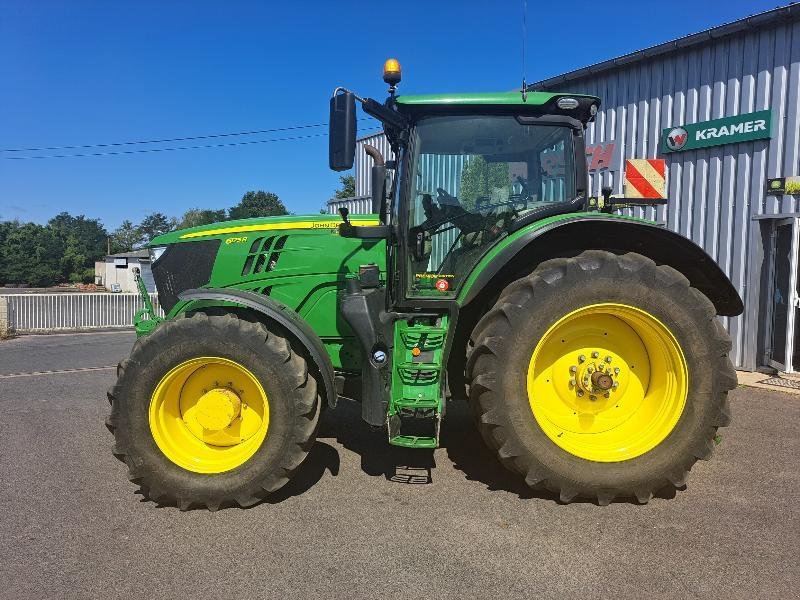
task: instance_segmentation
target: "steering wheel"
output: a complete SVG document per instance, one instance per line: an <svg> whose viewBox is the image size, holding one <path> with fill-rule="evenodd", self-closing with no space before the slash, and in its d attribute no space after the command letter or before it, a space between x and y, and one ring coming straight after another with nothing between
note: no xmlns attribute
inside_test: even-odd
<svg viewBox="0 0 800 600"><path fill-rule="evenodd" d="M452 195L444 189L440 187L436 187L437 197L436 201L437 201L440 207L447 206L455 206L463 208L458 198Z"/></svg>

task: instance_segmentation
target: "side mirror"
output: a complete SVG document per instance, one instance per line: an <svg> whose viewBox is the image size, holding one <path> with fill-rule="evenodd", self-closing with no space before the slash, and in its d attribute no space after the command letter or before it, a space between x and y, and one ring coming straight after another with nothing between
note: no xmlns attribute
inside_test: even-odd
<svg viewBox="0 0 800 600"><path fill-rule="evenodd" d="M356 143L356 120L355 95L351 92L337 89L330 101L329 136L329 167L335 171L343 171L353 168Z"/></svg>

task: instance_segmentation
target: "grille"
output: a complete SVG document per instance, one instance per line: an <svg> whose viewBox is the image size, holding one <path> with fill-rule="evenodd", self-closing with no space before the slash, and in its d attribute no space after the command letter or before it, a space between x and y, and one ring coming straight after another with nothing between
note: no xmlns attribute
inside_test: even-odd
<svg viewBox="0 0 800 600"><path fill-rule="evenodd" d="M217 255L220 243L219 239L194 242L180 243L169 246L162 256L152 266L152 271L159 297L159 302L165 313L169 312L178 301L178 294L185 290L201 287L209 282L214 263Z"/></svg>

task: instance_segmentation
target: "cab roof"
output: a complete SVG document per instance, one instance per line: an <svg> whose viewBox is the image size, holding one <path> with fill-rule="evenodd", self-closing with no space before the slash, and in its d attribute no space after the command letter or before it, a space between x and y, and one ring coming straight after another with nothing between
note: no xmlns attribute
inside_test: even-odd
<svg viewBox="0 0 800 600"><path fill-rule="evenodd" d="M503 92L446 94L416 95L403 95L396 97L397 107L412 114L446 113L453 111L462 112L477 108L505 113L509 112L536 115L555 115L573 118L585 124L593 119L596 109L592 109L593 104L599 108L600 102L599 97L582 94L551 92L527 92L524 97L521 91ZM578 100L578 107L570 109L558 108L557 101L563 97L569 97Z"/></svg>
<svg viewBox="0 0 800 600"><path fill-rule="evenodd" d="M413 95L400 95L395 99L399 104L410 105L505 105L532 106L542 106L559 97L565 96L595 100L599 105L600 99L596 97L583 94L578 94L550 92L528 92L524 101L521 91L499 92L477 93L445 94Z"/></svg>

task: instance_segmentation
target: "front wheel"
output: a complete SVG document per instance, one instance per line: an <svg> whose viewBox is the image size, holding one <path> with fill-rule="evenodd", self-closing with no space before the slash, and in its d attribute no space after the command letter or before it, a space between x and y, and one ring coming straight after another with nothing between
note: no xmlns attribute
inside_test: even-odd
<svg viewBox="0 0 800 600"><path fill-rule="evenodd" d="M616 497L634 497L646 503L658 489L669 485L681 487L694 461L711 456L717 427L729 424L727 391L736 387L736 374L727 356L732 344L716 318L713 304L678 272L634 253L621 256L601 251L587 251L575 258L546 261L532 274L509 285L474 330L467 368L471 401L484 440L497 451L503 465L523 475L530 486L542 486L558 494L565 503L580 495L606 504Z"/></svg>

